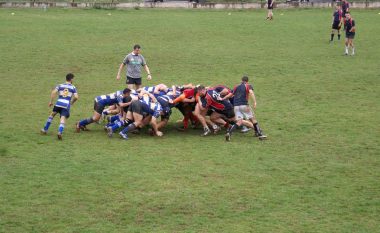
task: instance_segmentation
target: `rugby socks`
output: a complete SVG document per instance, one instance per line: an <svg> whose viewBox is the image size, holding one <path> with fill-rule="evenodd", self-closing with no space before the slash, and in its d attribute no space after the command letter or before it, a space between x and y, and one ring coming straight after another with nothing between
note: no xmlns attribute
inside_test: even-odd
<svg viewBox="0 0 380 233"><path fill-rule="evenodd" d="M237 124L234 122L232 122L228 123L232 126L228 129L228 133L231 134L232 134L233 130L235 130L237 128Z"/></svg>
<svg viewBox="0 0 380 233"><path fill-rule="evenodd" d="M356 48L352 47L352 55L356 54L355 53L355 49Z"/></svg>
<svg viewBox="0 0 380 233"><path fill-rule="evenodd" d="M257 121L257 123L253 124L254 129L257 134L260 135L262 134L262 131L258 123Z"/></svg>
<svg viewBox="0 0 380 233"><path fill-rule="evenodd" d="M64 129L65 125L64 123L60 123L58 130L59 133L62 134Z"/></svg>
<svg viewBox="0 0 380 233"><path fill-rule="evenodd" d="M53 117L51 116L49 116L44 127L44 129L46 132L49 128L53 119Z"/></svg>
<svg viewBox="0 0 380 233"><path fill-rule="evenodd" d="M115 115L111 117L110 118L110 122L113 122L120 119L120 115Z"/></svg>
<svg viewBox="0 0 380 233"><path fill-rule="evenodd" d="M93 118L91 117L92 118L88 118L81 121L79 123L80 126L85 126L94 122Z"/></svg>
<svg viewBox="0 0 380 233"><path fill-rule="evenodd" d="M184 129L187 129L188 127L188 122L190 117L188 113L185 117L184 115L183 124Z"/></svg>
<svg viewBox="0 0 380 233"><path fill-rule="evenodd" d="M342 35L338 34L338 40L340 40L340 36Z"/></svg>
<svg viewBox="0 0 380 233"><path fill-rule="evenodd" d="M118 120L116 121L115 121L111 128L112 128L113 133L115 131L124 125L124 123L122 121Z"/></svg>
<svg viewBox="0 0 380 233"><path fill-rule="evenodd" d="M334 36L334 32L333 34L332 32L330 41L333 41Z"/></svg>
<svg viewBox="0 0 380 233"><path fill-rule="evenodd" d="M135 128L136 130L136 128L135 124L130 124L130 125L123 129L122 132L124 134L128 133L128 131L133 131Z"/></svg>
<svg viewBox="0 0 380 233"><path fill-rule="evenodd" d="M348 46L345 46L345 54L348 54Z"/></svg>

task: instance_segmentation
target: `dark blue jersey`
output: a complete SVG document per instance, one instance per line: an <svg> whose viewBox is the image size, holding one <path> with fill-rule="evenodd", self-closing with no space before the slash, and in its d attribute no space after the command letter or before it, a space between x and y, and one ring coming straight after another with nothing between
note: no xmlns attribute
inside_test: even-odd
<svg viewBox="0 0 380 233"><path fill-rule="evenodd" d="M248 105L249 93L250 90L253 90L253 86L245 82L242 82L242 83L234 87L233 93L234 95L234 106Z"/></svg>
<svg viewBox="0 0 380 233"><path fill-rule="evenodd" d="M349 20L345 20L345 25L346 33L351 33L350 30L355 26L355 22L352 18Z"/></svg>
<svg viewBox="0 0 380 233"><path fill-rule="evenodd" d="M336 22L340 22L342 17L342 11L340 10L336 10L333 15L335 23Z"/></svg>
<svg viewBox="0 0 380 233"><path fill-rule="evenodd" d="M234 108L233 107L229 100L221 100L220 93L212 89L209 90L207 90L206 95L204 98L204 100L206 103L206 107L208 107L217 110L221 110L219 111L226 110Z"/></svg>
<svg viewBox="0 0 380 233"><path fill-rule="evenodd" d="M342 4L342 8L343 14L345 14L349 11L346 10L349 9L349 3L347 2L343 2Z"/></svg>

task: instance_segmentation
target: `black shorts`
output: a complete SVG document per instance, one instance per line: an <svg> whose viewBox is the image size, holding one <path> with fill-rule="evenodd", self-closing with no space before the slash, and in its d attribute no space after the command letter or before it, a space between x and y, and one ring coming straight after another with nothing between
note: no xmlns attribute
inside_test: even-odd
<svg viewBox="0 0 380 233"><path fill-rule="evenodd" d="M141 102L137 100L134 101L130 104L128 112L129 111L133 113L136 113L141 115L145 115L143 113L142 105L141 107Z"/></svg>
<svg viewBox="0 0 380 233"><path fill-rule="evenodd" d="M332 25L332 29L339 30L340 30L340 21L334 21Z"/></svg>
<svg viewBox="0 0 380 233"><path fill-rule="evenodd" d="M228 119L235 117L235 113L233 107L232 109L216 110L214 111L216 112L223 115Z"/></svg>
<svg viewBox="0 0 380 233"><path fill-rule="evenodd" d="M140 85L142 84L142 80L141 76L140 78L134 78L127 76L127 79L126 84L131 84Z"/></svg>
<svg viewBox="0 0 380 233"><path fill-rule="evenodd" d="M346 38L350 39L354 39L355 35L355 32L349 32L347 33L346 31Z"/></svg>
<svg viewBox="0 0 380 233"><path fill-rule="evenodd" d="M105 106L100 104L96 101L94 101L94 111L95 111L100 114L102 114L104 109L105 109Z"/></svg>
<svg viewBox="0 0 380 233"><path fill-rule="evenodd" d="M64 116L64 117L68 118L70 117L70 113L68 109L56 106L54 106L53 111L54 112L56 112L60 114L60 117Z"/></svg>
<svg viewBox="0 0 380 233"><path fill-rule="evenodd" d="M272 10L273 8L273 4L272 6L268 5L267 9Z"/></svg>

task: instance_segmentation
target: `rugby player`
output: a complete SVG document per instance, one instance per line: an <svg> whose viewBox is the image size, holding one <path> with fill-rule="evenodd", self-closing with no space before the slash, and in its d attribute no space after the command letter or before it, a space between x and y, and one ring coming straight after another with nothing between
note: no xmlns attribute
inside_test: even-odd
<svg viewBox="0 0 380 233"><path fill-rule="evenodd" d="M123 91L119 91L105 95L97 96L94 100L94 112L92 117L78 121L76 125L76 132L80 133L80 130L86 130L86 126L94 122L98 122L102 115L102 113L106 106L110 106L118 103L118 107L124 107L128 105L128 103L123 103L123 98L127 97L130 95L131 89L127 88L126 87Z"/></svg>
<svg viewBox="0 0 380 233"><path fill-rule="evenodd" d="M234 87L233 91L234 97L234 111L236 115L237 119L237 123L238 125L242 124L255 130L255 136L259 137L260 140L267 138L263 133L249 104L249 100L250 98L253 104L253 109L256 109L257 104L255 95L253 90L253 86L248 83L248 76L242 76L242 82ZM247 122L243 119L246 119L250 122Z"/></svg>
<svg viewBox="0 0 380 233"><path fill-rule="evenodd" d="M69 118L70 114L70 106L74 104L79 98L76 88L72 83L75 76L71 73L66 74L66 83L61 84L57 85L55 89L51 93L51 98L48 106L51 107L55 98L56 98L58 93L58 98L50 115L48 118L46 123L43 129L41 129L41 134L46 134L54 117L58 112L60 115L60 123L57 136L59 140L62 140L62 136L65 125L65 121Z"/></svg>
<svg viewBox="0 0 380 233"><path fill-rule="evenodd" d="M138 95L136 91L135 90L131 90L130 94L124 97L123 100L123 106L120 110L120 113L110 118L110 122L105 126L105 130L108 132L108 136L112 138L112 134L118 129L126 124L125 119L126 119L126 115L128 111L130 105L132 101L137 100L138 100Z"/></svg>
<svg viewBox="0 0 380 233"><path fill-rule="evenodd" d="M347 15L345 14L350 12L349 3L347 0L342 0L342 4L341 9L342 7L342 12L343 16Z"/></svg>
<svg viewBox="0 0 380 233"><path fill-rule="evenodd" d="M344 23L344 27L346 32L345 47L345 55L348 55L349 51L349 47L351 47L352 51L351 55L354 55L355 53L355 48L353 42L353 41L355 37L355 33L356 29L355 25L355 21L348 12L347 14L346 12L346 17Z"/></svg>
<svg viewBox="0 0 380 233"><path fill-rule="evenodd" d="M230 126L225 136L226 137L226 141L230 141L232 132L236 127L241 125L237 125L234 111L233 106L229 100L223 99L217 91L211 88L207 89L201 85L198 89L198 92L201 99L202 104L201 109L208 108L214 111L210 115L211 122L212 121L215 123L222 124L225 122L229 124ZM202 123L201 118L204 116L199 116L199 119Z"/></svg>
<svg viewBox="0 0 380 233"><path fill-rule="evenodd" d="M151 93L147 93L142 99L133 101L132 102L128 110L126 117L127 125L119 134L123 139L128 140L128 133L138 128L143 127L148 121L153 129L155 135L159 136L163 136L162 132L158 130L157 123L157 119L163 114L163 110L161 106L157 101L155 97Z"/></svg>
<svg viewBox="0 0 380 233"><path fill-rule="evenodd" d="M269 20L273 20L273 14L274 0L267 0L267 10L268 8L267 18L265 19Z"/></svg>
<svg viewBox="0 0 380 233"><path fill-rule="evenodd" d="M342 11L338 5L337 4L336 9L333 14L332 21L332 28L330 42L332 42L334 38L335 32L337 32L338 40L340 40L340 30L342 22Z"/></svg>

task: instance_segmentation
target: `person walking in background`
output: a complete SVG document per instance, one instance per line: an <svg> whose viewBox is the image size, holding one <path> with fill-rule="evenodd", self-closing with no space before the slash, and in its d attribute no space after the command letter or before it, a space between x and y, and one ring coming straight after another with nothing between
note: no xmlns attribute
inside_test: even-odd
<svg viewBox="0 0 380 233"><path fill-rule="evenodd" d="M342 7L341 5L343 16L345 16L345 14L350 12L349 6L349 2L346 0L342 0Z"/></svg>
<svg viewBox="0 0 380 233"><path fill-rule="evenodd" d="M66 83L61 84L57 85L55 89L51 93L51 99L49 103L49 107L53 106L53 102L58 93L58 98L50 115L47 120L43 129L41 129L41 134L46 135L50 126L52 121L57 113L61 114L60 115L60 123L57 136L59 140L62 140L62 135L65 125L65 121L69 118L70 114L70 106L74 104L79 97L77 93L76 88L72 83L74 76L72 73L66 74Z"/></svg>
<svg viewBox="0 0 380 233"><path fill-rule="evenodd" d="M349 51L349 47L351 47L352 51L351 55L354 55L355 53L355 48L353 42L355 35L356 28L355 27L355 22L354 20L349 13L346 13L346 17L344 23L344 27L346 32L345 47L345 55L348 55Z"/></svg>
<svg viewBox="0 0 380 233"><path fill-rule="evenodd" d="M274 0L267 0L267 10L268 8L267 18L265 19L269 20L273 20L273 12Z"/></svg>
<svg viewBox="0 0 380 233"><path fill-rule="evenodd" d="M116 79L120 81L120 78L121 72L124 66L127 66L126 70L127 84L129 89L134 89L136 90L140 88L142 83L141 73L141 69L143 66L148 75L146 79L151 80L152 78L149 68L146 63L145 58L140 54L141 52L141 46L137 44L133 46L133 51L127 55L126 56L123 61L120 65L117 75Z"/></svg>

